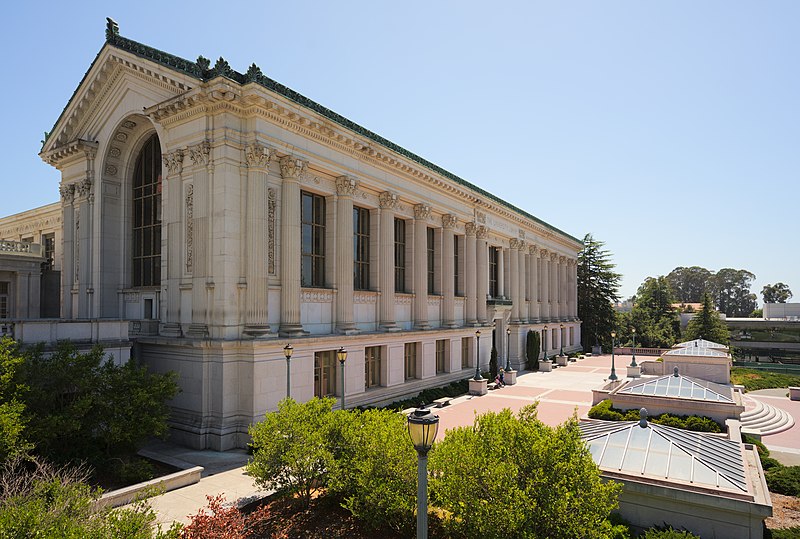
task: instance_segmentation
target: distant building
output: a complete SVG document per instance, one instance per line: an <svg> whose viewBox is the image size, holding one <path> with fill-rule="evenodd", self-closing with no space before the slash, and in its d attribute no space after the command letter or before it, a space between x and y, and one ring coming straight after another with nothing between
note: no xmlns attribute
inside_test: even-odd
<svg viewBox="0 0 800 539"><path fill-rule="evenodd" d="M766 303L763 308L763 318L729 318L725 320L731 333L731 346L734 347L736 358L751 361L764 361L788 363L800 363L800 303Z"/></svg>

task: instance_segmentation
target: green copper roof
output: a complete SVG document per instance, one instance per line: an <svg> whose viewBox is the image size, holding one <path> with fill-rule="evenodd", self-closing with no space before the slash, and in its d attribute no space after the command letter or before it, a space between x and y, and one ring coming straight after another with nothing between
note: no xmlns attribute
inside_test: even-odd
<svg viewBox="0 0 800 539"><path fill-rule="evenodd" d="M117 23L107 18L106 39L107 44L187 75L201 81L208 81L220 75L240 84L256 83L298 104L311 110L348 129L408 158L417 163L480 194L493 201L581 245L582 241L545 222L525 211L392 142L264 75L256 65L252 64L246 73L240 73L231 68L227 61L220 57L212 68L209 60L201 56L194 62L173 55L121 36ZM63 110L56 125L63 115ZM85 75L80 84L86 79ZM70 102L74 99L74 92Z"/></svg>

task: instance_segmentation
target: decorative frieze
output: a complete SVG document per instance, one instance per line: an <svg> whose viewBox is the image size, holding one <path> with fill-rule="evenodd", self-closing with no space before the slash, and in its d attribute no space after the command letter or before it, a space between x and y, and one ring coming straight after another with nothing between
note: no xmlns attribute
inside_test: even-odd
<svg viewBox="0 0 800 539"><path fill-rule="evenodd" d="M442 227L446 229L451 229L455 227L457 222L457 216L450 214L442 215Z"/></svg>
<svg viewBox="0 0 800 539"><path fill-rule="evenodd" d="M285 156L279 159L279 163L282 177L285 179L299 179L301 175L305 172L307 166L307 162L290 156Z"/></svg>
<svg viewBox="0 0 800 539"><path fill-rule="evenodd" d="M275 237L276 215L276 189L272 188L268 188L268 271L270 275L274 275L276 266L275 261Z"/></svg>
<svg viewBox="0 0 800 539"><path fill-rule="evenodd" d="M349 176L344 175L336 178L336 189L337 195L342 196L352 196L356 195L358 191L358 187L359 183L357 179Z"/></svg>
<svg viewBox="0 0 800 539"><path fill-rule="evenodd" d="M521 229L519 229L518 232L518 236L519 238L524 240L526 238L526 234L525 230Z"/></svg>
<svg viewBox="0 0 800 539"><path fill-rule="evenodd" d="M353 302L356 304L376 304L377 302L378 294L374 292L354 292L353 297Z"/></svg>
<svg viewBox="0 0 800 539"><path fill-rule="evenodd" d="M108 176L114 176L117 174L118 170L116 166L111 164L107 164L105 168L105 174Z"/></svg>
<svg viewBox="0 0 800 539"><path fill-rule="evenodd" d="M130 120L127 120L122 123L122 127L126 128L127 129L133 129L137 125L134 121Z"/></svg>
<svg viewBox="0 0 800 539"><path fill-rule="evenodd" d="M333 299L333 292L329 290L317 289L304 289L301 294L301 301L305 303L330 303Z"/></svg>
<svg viewBox="0 0 800 539"><path fill-rule="evenodd" d="M431 213L431 209L430 206L423 204L418 204L414 206L414 215L415 219L422 220L428 219Z"/></svg>
<svg viewBox="0 0 800 539"><path fill-rule="evenodd" d="M177 150L164 154L162 158L165 166L167 167L168 175L181 174L183 168L184 152L181 148Z"/></svg>
<svg viewBox="0 0 800 539"><path fill-rule="evenodd" d="M185 248L186 256L185 258L186 272L191 274L193 270L193 184L189 183L186 188L185 205Z"/></svg>
<svg viewBox="0 0 800 539"><path fill-rule="evenodd" d="M397 209L398 205L398 198L396 194L389 191L385 191L379 194L379 202L380 208L385 209Z"/></svg>
<svg viewBox="0 0 800 539"><path fill-rule="evenodd" d="M121 150L119 147L113 146L112 146L109 151L109 157L115 158L119 158L121 154Z"/></svg>
<svg viewBox="0 0 800 539"><path fill-rule="evenodd" d="M411 294L405 294L395 293L395 303L398 305L406 305L411 306L413 297Z"/></svg>
<svg viewBox="0 0 800 539"><path fill-rule="evenodd" d="M247 146L245 150L245 156L248 167L257 167L266 168L274 156L274 150L257 143L254 143Z"/></svg>
<svg viewBox="0 0 800 539"><path fill-rule="evenodd" d="M197 165L208 166L210 162L210 142L206 140L198 144L188 147L189 155L193 165Z"/></svg>

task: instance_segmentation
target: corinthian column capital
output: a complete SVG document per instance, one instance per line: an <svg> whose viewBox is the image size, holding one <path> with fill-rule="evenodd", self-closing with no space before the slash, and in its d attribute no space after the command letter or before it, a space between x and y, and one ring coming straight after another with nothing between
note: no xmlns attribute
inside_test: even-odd
<svg viewBox="0 0 800 539"><path fill-rule="evenodd" d="M431 210L430 206L423 204L418 204L414 206L414 211L415 219L423 220L428 218L431 214Z"/></svg>
<svg viewBox="0 0 800 539"><path fill-rule="evenodd" d="M307 162L291 156L285 156L279 159L281 174L284 179L298 179L305 171L307 167Z"/></svg>
<svg viewBox="0 0 800 539"><path fill-rule="evenodd" d="M450 214L446 214L442 216L442 227L445 229L450 229L454 228L457 222L457 216Z"/></svg>
<svg viewBox="0 0 800 539"><path fill-rule="evenodd" d="M396 209L399 203L397 195L394 193L389 191L385 191L380 193L379 198L379 202L380 208L385 209Z"/></svg>
<svg viewBox="0 0 800 539"><path fill-rule="evenodd" d="M353 196L357 192L359 183L358 180L350 176L343 175L336 178L336 191L339 196Z"/></svg>

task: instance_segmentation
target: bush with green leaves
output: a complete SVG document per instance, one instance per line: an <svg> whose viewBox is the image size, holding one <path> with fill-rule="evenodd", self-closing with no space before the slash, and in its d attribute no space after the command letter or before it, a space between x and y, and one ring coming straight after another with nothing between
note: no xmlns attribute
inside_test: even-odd
<svg viewBox="0 0 800 539"><path fill-rule="evenodd" d="M493 346L491 350L490 357L489 367L490 381L494 381L494 380L498 373L498 354L497 349Z"/></svg>
<svg viewBox="0 0 800 539"><path fill-rule="evenodd" d="M529 330L526 336L526 347L527 369L534 371L538 370L540 349L540 333L537 331Z"/></svg>
<svg viewBox="0 0 800 539"><path fill-rule="evenodd" d="M657 527L648 529L638 537L641 539L700 539L700 537L685 530L676 530L669 526L667 527Z"/></svg>
<svg viewBox="0 0 800 539"><path fill-rule="evenodd" d="M618 536L609 520L609 514L616 506L621 487L618 483L601 481L599 470L582 440L576 417L557 427L550 427L538 420L535 406L524 407L516 417L509 410L477 416L473 426L452 429L444 440L435 446L430 458L430 489L432 503L444 511L443 527L454 537L477 537L488 538L526 537L530 538L561 537L603 538Z"/></svg>
<svg viewBox="0 0 800 539"><path fill-rule="evenodd" d="M445 397L454 397L462 395L468 392L469 383L467 378L449 384L445 386L426 389L420 392L417 396L394 402L386 407L392 409L400 411L409 408L415 408L425 404L431 404L437 399Z"/></svg>
<svg viewBox="0 0 800 539"><path fill-rule="evenodd" d="M800 496L800 466L785 466L779 465L771 468L765 472L765 476L768 487L771 492L792 496Z"/></svg>
<svg viewBox="0 0 800 539"><path fill-rule="evenodd" d="M23 362L23 357L18 351L16 342L8 337L1 337L0 342L0 463L11 457L26 454L31 448L31 444L26 441L24 431L26 423L24 417L25 409L23 398L26 388L19 376L18 372Z"/></svg>
<svg viewBox="0 0 800 539"><path fill-rule="evenodd" d="M677 416L666 413L649 416L648 421L654 423L689 430L700 432L705 432L718 433L722 432L722 427L715 421L709 418L701 416ZM633 409L625 411L613 407L610 399L606 399L591 408L588 414L589 418L611 421L637 421L640 419L639 410Z"/></svg>
<svg viewBox="0 0 800 539"><path fill-rule="evenodd" d="M312 399L304 403L298 403L290 398L280 401L277 411L266 413L264 420L250 427L249 432L252 438L253 456L246 468L248 474L253 477L257 485L268 490L276 490L298 496L303 505L307 507L314 491L326 485L327 473L334 460L330 439L334 422L334 398Z"/></svg>
<svg viewBox="0 0 800 539"><path fill-rule="evenodd" d="M145 501L139 501L131 505L113 510L99 507L95 502L101 492L87 485L88 469L69 466L59 467L33 459L12 458L5 462L0 472L0 537L10 539L40 537L45 538L56 537L66 539L105 539L109 538L130 539L177 539L180 526L175 524L166 532L155 526L156 514Z"/></svg>
<svg viewBox="0 0 800 539"><path fill-rule="evenodd" d="M417 458L408 434L405 417L392 410L374 410L354 411L342 415L334 421L334 429L331 438L337 444L332 450L336 457L329 469L327 484L331 493L342 499L342 505L369 528L376 530L387 527L405 536L413 535L414 516L416 507L416 468Z"/></svg>

